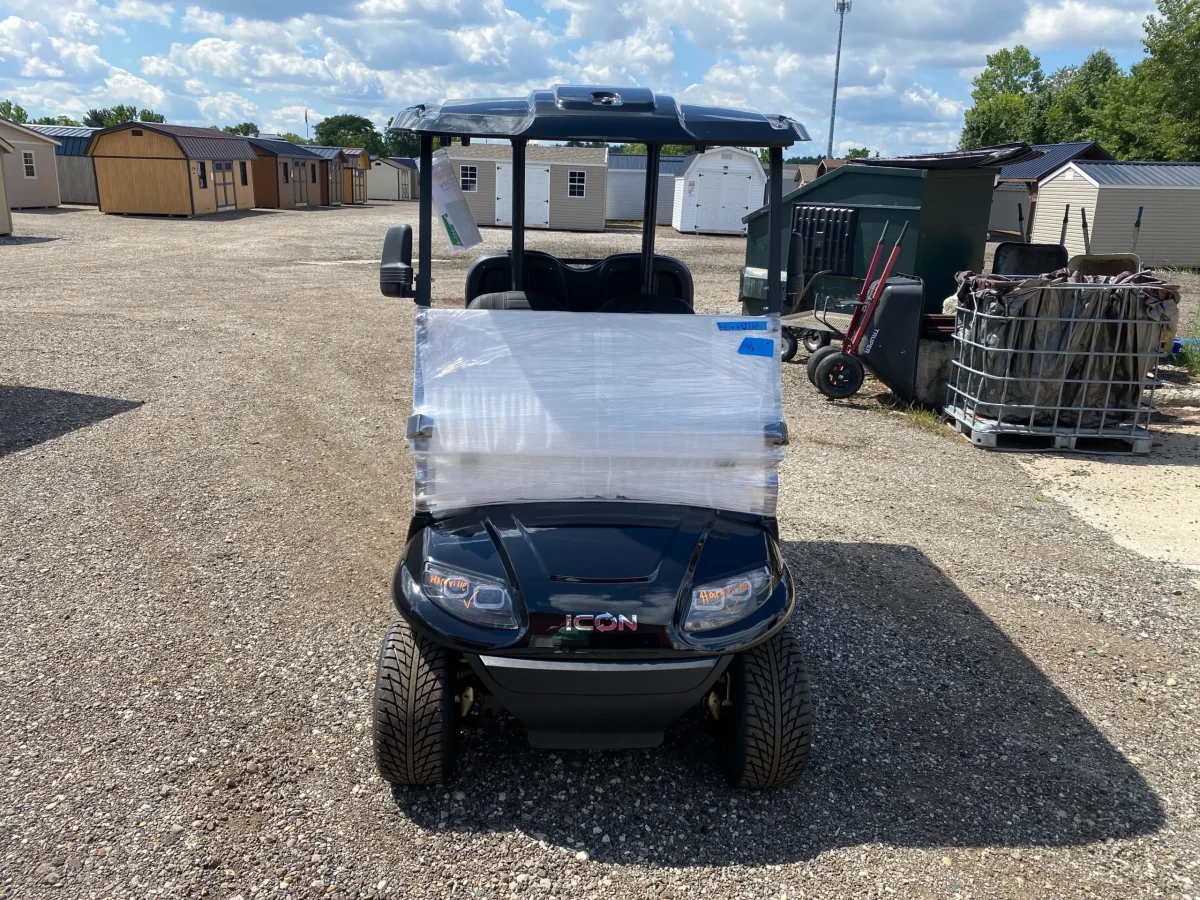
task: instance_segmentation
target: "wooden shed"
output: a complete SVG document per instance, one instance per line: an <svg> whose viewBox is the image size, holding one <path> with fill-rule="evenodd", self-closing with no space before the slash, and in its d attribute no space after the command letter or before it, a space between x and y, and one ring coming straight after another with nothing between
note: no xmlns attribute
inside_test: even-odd
<svg viewBox="0 0 1200 900"><path fill-rule="evenodd" d="M99 205L95 174L94 162L86 153L91 136L97 129L82 126L30 125L26 126L59 142L55 158L59 190L61 202L69 204Z"/></svg>
<svg viewBox="0 0 1200 900"><path fill-rule="evenodd" d="M370 157L366 151L360 148L343 148L347 162L343 171L344 181L344 192L343 197L344 203L358 205L365 204L367 200L367 174L371 168Z"/></svg>
<svg viewBox="0 0 1200 900"><path fill-rule="evenodd" d="M1092 254L1112 254L1132 251L1136 240L1136 252L1145 265L1160 267L1200 267L1200 163L1132 162L1073 160L1040 182L1032 239L1036 243L1059 243L1064 217L1068 218L1065 245L1071 257L1086 251L1081 211L1086 211ZM1141 228L1135 230L1139 209L1143 210Z"/></svg>
<svg viewBox="0 0 1200 900"><path fill-rule="evenodd" d="M605 228L608 161L608 148L583 148L529 144L526 149L526 191L525 204L526 226L556 230L601 231ZM456 143L445 149L458 174L460 185L476 222L481 225L511 225L512 169L511 144L473 144L466 147Z"/></svg>
<svg viewBox="0 0 1200 900"><path fill-rule="evenodd" d="M246 139L256 155L253 165L255 190L255 206L262 208L296 209L316 205L315 200L310 200L310 192L316 193L315 184L320 157L305 148L280 139L274 139L250 137Z"/></svg>
<svg viewBox="0 0 1200 900"><path fill-rule="evenodd" d="M59 142L28 127L0 118L0 138L13 147L13 153L0 155L0 164L4 169L8 208L15 209L56 207L60 205L60 198L55 153Z"/></svg>
<svg viewBox="0 0 1200 900"><path fill-rule="evenodd" d="M256 156L246 138L208 129L156 123L130 122L94 133L87 150L95 165L100 211L104 213L195 216L252 208L255 204L253 163Z"/></svg>
<svg viewBox="0 0 1200 900"><path fill-rule="evenodd" d="M13 230L11 213L7 200L7 195L5 185L5 166L0 164L0 236L11 235ZM14 152L14 147L0 137L0 163L8 156Z"/></svg>
<svg viewBox="0 0 1200 900"><path fill-rule="evenodd" d="M419 180L417 168L413 160L404 158L372 157L371 168L367 173L367 198L371 200L419 200Z"/></svg>
<svg viewBox="0 0 1200 900"><path fill-rule="evenodd" d="M345 187L344 175L347 159L342 148L312 145L305 148L319 157L317 184L320 198L319 205L326 206L342 206Z"/></svg>

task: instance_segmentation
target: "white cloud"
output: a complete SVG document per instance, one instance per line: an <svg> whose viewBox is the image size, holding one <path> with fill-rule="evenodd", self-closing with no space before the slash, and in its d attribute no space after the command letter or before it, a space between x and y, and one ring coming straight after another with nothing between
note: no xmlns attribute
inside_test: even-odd
<svg viewBox="0 0 1200 900"><path fill-rule="evenodd" d="M148 76L158 78L167 78L182 77L187 74L186 70L162 56L143 56L141 60L142 73Z"/></svg>
<svg viewBox="0 0 1200 900"><path fill-rule="evenodd" d="M140 106L161 109L166 101L166 94L162 89L126 71L114 67L104 83L107 90L107 96L117 100L131 101Z"/></svg>
<svg viewBox="0 0 1200 900"><path fill-rule="evenodd" d="M248 73L250 67L243 53L243 47L239 42L213 37L202 39L191 45L177 43L172 44L168 57L173 64L190 72L208 74L221 78L238 79Z"/></svg>
<svg viewBox="0 0 1200 900"><path fill-rule="evenodd" d="M107 72L111 67L108 62L100 56L99 46L61 38L51 38L51 44L57 52L60 60L78 74L88 74L96 72Z"/></svg>
<svg viewBox="0 0 1200 900"><path fill-rule="evenodd" d="M253 102L242 96L232 92L223 91L211 96L197 98L196 103L202 113L210 119L223 120L246 120L255 116L258 108Z"/></svg>
<svg viewBox="0 0 1200 900"><path fill-rule="evenodd" d="M125 19L148 22L166 26L170 26L174 13L174 9L170 4L149 2L145 0L119 0L111 10L112 18Z"/></svg>
<svg viewBox="0 0 1200 900"><path fill-rule="evenodd" d="M48 63L36 57L30 57L26 59L20 70L21 76L27 78L60 78L65 74L63 70L52 63Z"/></svg>
<svg viewBox="0 0 1200 900"><path fill-rule="evenodd" d="M1132 9L1075 0L1062 0L1056 5L1035 4L1028 10L1019 39L1036 47L1054 47L1087 45L1117 47L1130 47L1139 45L1142 37L1142 26L1147 16L1155 10L1152 5L1140 5Z"/></svg>

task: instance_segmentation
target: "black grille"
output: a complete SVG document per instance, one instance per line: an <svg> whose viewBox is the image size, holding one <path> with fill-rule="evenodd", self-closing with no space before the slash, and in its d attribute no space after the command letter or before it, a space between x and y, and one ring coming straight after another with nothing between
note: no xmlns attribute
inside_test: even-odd
<svg viewBox="0 0 1200 900"><path fill-rule="evenodd" d="M817 206L796 205L792 230L802 235L804 250L804 273L811 274L828 271L835 275L849 276L853 274L853 259L858 209Z"/></svg>

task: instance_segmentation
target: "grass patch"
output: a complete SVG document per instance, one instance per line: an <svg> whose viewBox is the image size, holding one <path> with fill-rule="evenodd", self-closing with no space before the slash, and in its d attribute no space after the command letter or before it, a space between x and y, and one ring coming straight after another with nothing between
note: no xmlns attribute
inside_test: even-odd
<svg viewBox="0 0 1200 900"><path fill-rule="evenodd" d="M1200 343L1183 343L1180 353L1171 357L1172 362L1185 368L1192 377L1200 376Z"/></svg>
<svg viewBox="0 0 1200 900"><path fill-rule="evenodd" d="M879 398L880 405L891 412L902 414L906 422L912 427L942 436L953 436L954 432L947 426L941 413L918 404L906 402L889 392Z"/></svg>

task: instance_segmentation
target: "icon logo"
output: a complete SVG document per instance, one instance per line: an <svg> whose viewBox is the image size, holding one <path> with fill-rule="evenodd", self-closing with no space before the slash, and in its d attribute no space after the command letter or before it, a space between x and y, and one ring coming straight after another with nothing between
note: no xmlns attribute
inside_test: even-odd
<svg viewBox="0 0 1200 900"><path fill-rule="evenodd" d="M638 623L636 614L628 617L624 615L615 616L609 613L604 613L596 615L565 616L564 630L609 632L616 631L637 631Z"/></svg>

